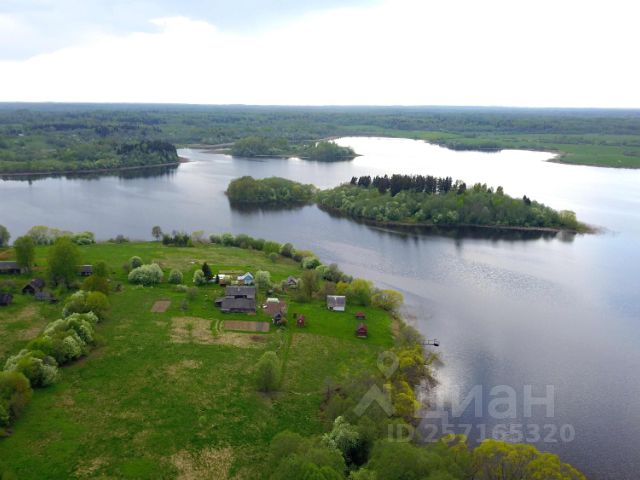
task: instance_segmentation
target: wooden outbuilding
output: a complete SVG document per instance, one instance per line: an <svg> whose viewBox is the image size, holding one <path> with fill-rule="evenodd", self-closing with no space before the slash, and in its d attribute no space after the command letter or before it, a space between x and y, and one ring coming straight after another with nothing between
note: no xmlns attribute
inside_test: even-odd
<svg viewBox="0 0 640 480"><path fill-rule="evenodd" d="M356 331L356 336L359 338L367 338L368 336L368 330L367 326L363 323L360 323L357 328Z"/></svg>
<svg viewBox="0 0 640 480"><path fill-rule="evenodd" d="M18 262L12 261L0 261L0 273L11 274L20 274L22 270L17 263Z"/></svg>
<svg viewBox="0 0 640 480"><path fill-rule="evenodd" d="M7 293L0 293L0 306L8 306L12 303L13 297L11 294Z"/></svg>
<svg viewBox="0 0 640 480"><path fill-rule="evenodd" d="M296 325L301 328L304 328L306 325L306 319L304 315L298 315L296 319Z"/></svg>
<svg viewBox="0 0 640 480"><path fill-rule="evenodd" d="M366 317L365 313L361 311L359 311L355 314L355 318L359 320L364 320Z"/></svg>
<svg viewBox="0 0 640 480"><path fill-rule="evenodd" d="M45 286L45 280L38 278L36 278L31 280L28 284L23 287L22 292L24 294L29 294L34 295L39 292L43 290Z"/></svg>

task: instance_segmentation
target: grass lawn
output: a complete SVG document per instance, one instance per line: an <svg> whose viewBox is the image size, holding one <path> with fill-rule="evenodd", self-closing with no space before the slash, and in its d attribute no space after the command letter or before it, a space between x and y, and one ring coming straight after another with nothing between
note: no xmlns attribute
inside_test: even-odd
<svg viewBox="0 0 640 480"><path fill-rule="evenodd" d="M98 326L99 344L87 357L63 369L63 380L51 387L35 391L32 402L15 425L11 436L0 441L0 471L7 469L21 479L100 478L204 478L251 478L262 478L268 443L277 432L288 429L306 435L323 432L324 426L320 413L323 386L329 378L335 382L374 367L378 353L391 345L390 317L380 310L350 306L345 313L328 312L322 300L302 304L289 301L289 328L265 333L220 331L220 320L269 321L265 313L222 315L213 305L213 299L221 294L221 288L213 285L198 288L198 296L183 309L186 296L167 284L144 288L128 284L122 266L133 254L142 257L145 262L159 262L166 274L172 268L181 268L189 285L194 270L205 260L214 270L270 271L274 282L302 272L297 263L281 258L274 264L263 253L216 245L191 248L164 247L156 243L103 244L81 247L83 263L108 262L114 281L123 283L122 291L109 295L112 306L106 321ZM49 321L58 318L62 305L44 305L18 293L14 306L0 309L0 362L23 346ZM264 351L276 350L285 361L282 391L270 397L256 392L254 385L255 365ZM370 337L365 340L356 338L354 312L365 310ZM165 313L151 313L155 301L164 299L172 301ZM293 311L307 316L307 328L297 328L292 320ZM37 264L44 266L47 248L39 248Z"/></svg>

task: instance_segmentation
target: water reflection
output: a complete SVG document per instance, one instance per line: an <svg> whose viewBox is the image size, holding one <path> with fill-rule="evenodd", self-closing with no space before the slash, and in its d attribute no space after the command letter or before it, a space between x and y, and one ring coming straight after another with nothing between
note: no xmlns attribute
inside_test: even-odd
<svg viewBox="0 0 640 480"><path fill-rule="evenodd" d="M0 180L9 181L26 182L31 185L35 182L58 178L70 180L98 180L111 177L122 179L131 179L150 178L168 176L174 176L180 164L173 165L144 167L139 167L114 171L102 171L75 173L49 174L2 175L0 175Z"/></svg>

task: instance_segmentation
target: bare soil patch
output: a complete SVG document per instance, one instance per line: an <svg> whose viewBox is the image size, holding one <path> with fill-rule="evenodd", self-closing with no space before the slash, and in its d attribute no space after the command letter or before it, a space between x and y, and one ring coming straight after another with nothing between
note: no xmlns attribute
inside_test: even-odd
<svg viewBox="0 0 640 480"><path fill-rule="evenodd" d="M233 450L228 447L218 449L210 448L201 450L197 452L191 452L182 450L172 456L172 462L179 471L178 480L198 480L208 478L222 480L229 480L229 472L233 459Z"/></svg>
<svg viewBox="0 0 640 480"><path fill-rule="evenodd" d="M212 333L211 328L211 320L197 317L173 317L172 321L170 338L173 343L187 343L210 344L215 343L215 338Z"/></svg>
<svg viewBox="0 0 640 480"><path fill-rule="evenodd" d="M233 320L228 320L223 322L223 328L229 330L243 331L252 332L265 332L265 333L269 331L269 326L268 322L245 321Z"/></svg>
<svg viewBox="0 0 640 480"><path fill-rule="evenodd" d="M153 313L163 313L167 311L171 304L171 300L157 300L153 305L151 309L152 314Z"/></svg>
<svg viewBox="0 0 640 480"><path fill-rule="evenodd" d="M188 370L194 370L199 368L202 366L202 362L188 359L184 359L178 363L173 365L168 366L166 370L168 375L172 377L175 377Z"/></svg>

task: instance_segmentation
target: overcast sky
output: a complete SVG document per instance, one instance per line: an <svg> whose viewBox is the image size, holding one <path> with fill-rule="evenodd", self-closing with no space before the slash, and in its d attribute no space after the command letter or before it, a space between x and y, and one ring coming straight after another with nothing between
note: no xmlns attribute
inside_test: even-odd
<svg viewBox="0 0 640 480"><path fill-rule="evenodd" d="M476 105L640 108L640 8L635 0L375 0L232 0L0 0L0 101L149 102L217 104L337 104Z"/></svg>

